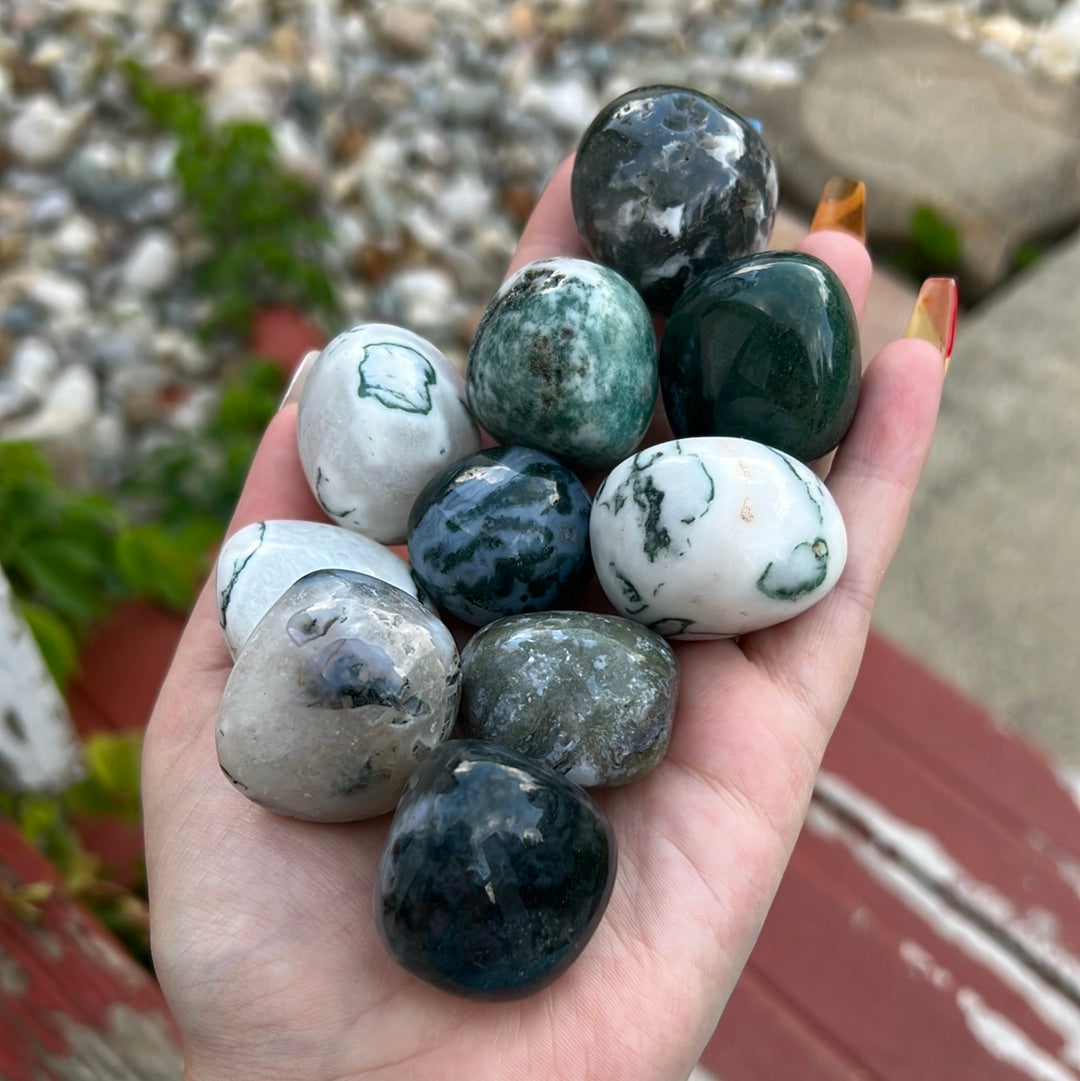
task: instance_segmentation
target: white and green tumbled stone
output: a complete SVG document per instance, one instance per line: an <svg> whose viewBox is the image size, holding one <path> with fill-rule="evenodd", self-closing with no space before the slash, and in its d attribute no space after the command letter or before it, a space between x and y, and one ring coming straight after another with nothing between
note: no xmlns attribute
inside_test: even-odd
<svg viewBox="0 0 1080 1081"><path fill-rule="evenodd" d="M464 380L448 359L429 342L404 328L369 322L354 327L332 339L316 360L301 393L297 423L299 455L307 481L325 513L336 523L387 544L401 544L405 538L408 515L416 495L432 477L452 461L479 448L479 432L465 402Z"/></svg>
<svg viewBox="0 0 1080 1081"><path fill-rule="evenodd" d="M221 547L215 566L215 589L220 623L231 653L235 657L258 622L280 596L296 581L312 571L323 569L344 569L366 574L395 586L418 598L420 591L405 560L374 540L330 523L299 520L269 520L251 523L232 534Z"/></svg>
<svg viewBox="0 0 1080 1081"><path fill-rule="evenodd" d="M658 444L623 461L607 476L596 493L590 520L590 538L597 579L617 611L670 638L731 637L776 624L800 614L830 592L841 574L847 555L847 537L841 514L830 492L810 468L783 452L749 440L719 437L695 437Z"/></svg>
<svg viewBox="0 0 1080 1081"><path fill-rule="evenodd" d="M279 598L253 630L227 681L215 727L219 767L245 797L282 815L319 822L354 821L392 811L408 779L429 753L451 733L460 695L460 668L456 644L446 625L405 591L366 575L344 570L325 570L304 576Z"/></svg>
<svg viewBox="0 0 1080 1081"><path fill-rule="evenodd" d="M660 635L627 618L582 611L554 611L504 617L479 630L461 650L462 696L459 723L462 734L499 743L546 764L575 783L586 787L622 785L642 777L662 761L668 745L677 698L678 668L674 651Z"/></svg>
<svg viewBox="0 0 1080 1081"><path fill-rule="evenodd" d="M648 426L657 395L657 347L649 312L635 289L615 271L586 260L564 257L536 261L522 268L502 285L484 314L471 347L465 372L469 406L480 425L500 442L535 447L583 468L609 467L636 448Z"/></svg>

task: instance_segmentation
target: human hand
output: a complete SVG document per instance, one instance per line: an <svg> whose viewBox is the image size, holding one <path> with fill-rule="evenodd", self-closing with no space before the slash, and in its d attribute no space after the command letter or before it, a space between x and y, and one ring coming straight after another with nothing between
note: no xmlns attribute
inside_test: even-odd
<svg viewBox="0 0 1080 1081"><path fill-rule="evenodd" d="M217 621L213 584L202 590L145 733L143 788L153 950L158 976L184 1036L186 1079L439 1079L683 1081L700 1055L755 940L800 829L823 752L857 673L875 596L899 540L913 492L930 445L943 378L942 351L925 341L908 338L887 345L867 368L855 422L832 461L828 482L846 521L849 543L848 563L836 588L811 610L786 623L733 640L677 643L682 690L668 755L650 775L626 787L593 793L612 822L619 849L619 872L607 912L579 960L551 986L520 1002L479 1004L435 991L396 966L378 938L371 896L389 818L339 825L316 824L279 817L243 798L219 772L214 743L215 716L232 663ZM267 518L323 518L301 473L296 450L296 409L290 404L274 418L259 448L230 529ZM511 268L550 255L584 255L569 208L569 163L558 171L538 205ZM827 228L812 233L801 247L832 265L860 311L870 284L870 261L859 240Z"/></svg>

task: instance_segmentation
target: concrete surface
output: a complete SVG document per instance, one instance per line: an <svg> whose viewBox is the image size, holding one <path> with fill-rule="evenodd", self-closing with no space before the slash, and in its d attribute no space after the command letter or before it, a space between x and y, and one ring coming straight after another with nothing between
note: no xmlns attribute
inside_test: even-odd
<svg viewBox="0 0 1080 1081"><path fill-rule="evenodd" d="M1080 518L1080 237L1078 232L1011 284L996 292L960 321L935 443L900 551L887 578L875 618L876 628L1051 754L1067 772L1080 771L1080 592L1076 563Z"/></svg>

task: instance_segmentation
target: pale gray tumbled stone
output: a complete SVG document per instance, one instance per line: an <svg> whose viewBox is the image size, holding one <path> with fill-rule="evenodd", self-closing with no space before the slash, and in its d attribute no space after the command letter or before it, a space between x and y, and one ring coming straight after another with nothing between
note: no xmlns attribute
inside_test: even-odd
<svg viewBox="0 0 1080 1081"><path fill-rule="evenodd" d="M449 733L455 719L459 695L459 661L454 639L440 620L406 592L366 575L334 570L314 572L298 581L274 604L253 631L230 676L219 711L216 740L219 764L230 781L249 799L283 815L315 821L340 822L372 817L392 810L414 769Z"/></svg>
<svg viewBox="0 0 1080 1081"><path fill-rule="evenodd" d="M231 653L235 657L257 624L280 596L298 579L316 570L341 569L366 574L395 586L417 598L418 589L407 562L393 552L371 539L333 524L299 520L268 520L249 524L232 534L221 547L216 564L216 592L219 620Z"/></svg>

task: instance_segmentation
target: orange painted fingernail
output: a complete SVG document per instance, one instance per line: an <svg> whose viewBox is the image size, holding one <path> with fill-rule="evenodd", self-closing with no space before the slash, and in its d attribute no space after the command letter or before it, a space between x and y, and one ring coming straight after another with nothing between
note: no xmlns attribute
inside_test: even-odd
<svg viewBox="0 0 1080 1081"><path fill-rule="evenodd" d="M866 225L866 187L863 182L846 178L834 177L824 185L810 228L810 232L832 229L847 232L865 244L867 234Z"/></svg>
<svg viewBox="0 0 1080 1081"><path fill-rule="evenodd" d="M959 299L956 280L948 277L934 277L926 279L921 287L904 334L904 338L917 338L931 342L941 350L945 371L949 365L954 341Z"/></svg>

